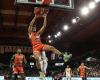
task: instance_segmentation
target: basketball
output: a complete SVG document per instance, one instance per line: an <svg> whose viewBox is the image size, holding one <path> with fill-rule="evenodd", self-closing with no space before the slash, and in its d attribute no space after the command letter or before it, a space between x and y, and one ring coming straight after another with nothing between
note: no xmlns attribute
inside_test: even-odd
<svg viewBox="0 0 100 80"><path fill-rule="evenodd" d="M51 1L52 0L43 0L43 4L45 5L49 5Z"/></svg>
<svg viewBox="0 0 100 80"><path fill-rule="evenodd" d="M42 15L44 13L44 9L39 7L35 7L34 10L34 14L37 15Z"/></svg>

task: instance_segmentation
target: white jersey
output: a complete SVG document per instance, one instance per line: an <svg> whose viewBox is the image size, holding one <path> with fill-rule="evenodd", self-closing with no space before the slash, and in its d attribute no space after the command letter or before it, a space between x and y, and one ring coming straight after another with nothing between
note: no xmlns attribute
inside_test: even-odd
<svg viewBox="0 0 100 80"><path fill-rule="evenodd" d="M66 77L71 77L71 68L67 68L65 69Z"/></svg>

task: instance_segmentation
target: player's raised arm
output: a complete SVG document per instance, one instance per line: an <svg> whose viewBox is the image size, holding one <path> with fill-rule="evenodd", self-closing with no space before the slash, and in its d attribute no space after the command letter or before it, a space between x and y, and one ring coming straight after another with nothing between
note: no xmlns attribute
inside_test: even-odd
<svg viewBox="0 0 100 80"><path fill-rule="evenodd" d="M47 14L45 14L44 16L43 14L44 20L43 25L41 29L36 33L38 34L42 34L44 31L46 27L47 21L46 16L47 18Z"/></svg>
<svg viewBox="0 0 100 80"><path fill-rule="evenodd" d="M35 26L33 26L36 19L36 14L35 16L30 23L28 29L28 34L30 37L32 30L32 28Z"/></svg>

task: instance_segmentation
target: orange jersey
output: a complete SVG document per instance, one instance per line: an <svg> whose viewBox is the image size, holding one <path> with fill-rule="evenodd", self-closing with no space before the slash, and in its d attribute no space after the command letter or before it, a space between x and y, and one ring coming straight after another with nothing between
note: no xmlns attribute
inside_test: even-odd
<svg viewBox="0 0 100 80"><path fill-rule="evenodd" d="M86 73L86 66L80 66L79 69L80 73L80 77L85 77Z"/></svg>
<svg viewBox="0 0 100 80"><path fill-rule="evenodd" d="M31 35L31 42L33 46L38 45L36 44L41 44L41 42L40 35L39 35L34 32L32 32Z"/></svg>
<svg viewBox="0 0 100 80"><path fill-rule="evenodd" d="M24 55L22 54L15 54L13 63L15 66L20 65L20 66L23 65Z"/></svg>

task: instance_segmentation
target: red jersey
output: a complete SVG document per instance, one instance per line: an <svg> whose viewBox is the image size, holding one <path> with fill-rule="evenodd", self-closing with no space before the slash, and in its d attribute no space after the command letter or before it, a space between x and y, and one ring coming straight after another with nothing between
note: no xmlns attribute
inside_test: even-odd
<svg viewBox="0 0 100 80"><path fill-rule="evenodd" d="M41 43L40 35L36 34L36 32L32 32L31 35L31 42L33 46Z"/></svg>
<svg viewBox="0 0 100 80"><path fill-rule="evenodd" d="M19 65L23 65L24 55L22 54L15 54L14 56L14 60L13 64L17 66Z"/></svg>
<svg viewBox="0 0 100 80"><path fill-rule="evenodd" d="M79 69L80 73L80 77L85 77L86 73L86 66L80 66Z"/></svg>

